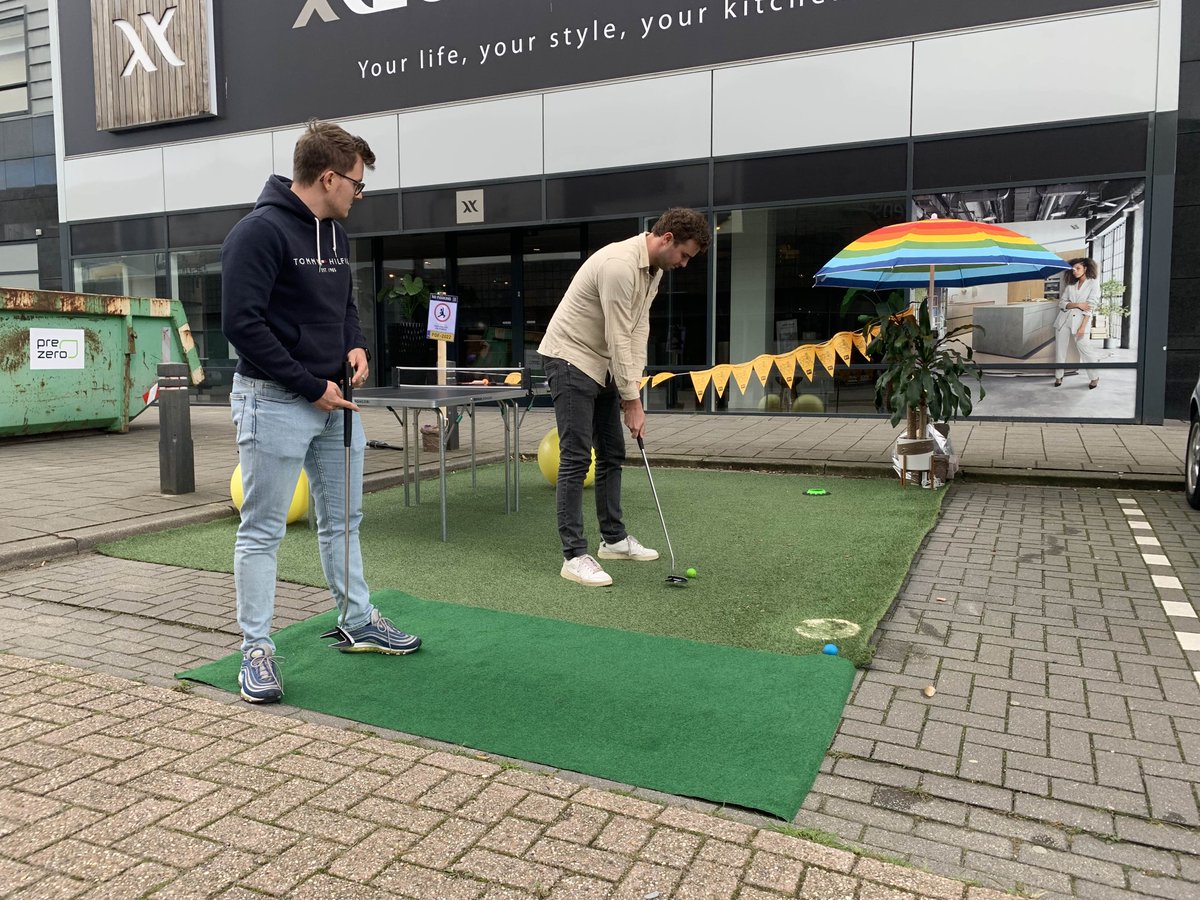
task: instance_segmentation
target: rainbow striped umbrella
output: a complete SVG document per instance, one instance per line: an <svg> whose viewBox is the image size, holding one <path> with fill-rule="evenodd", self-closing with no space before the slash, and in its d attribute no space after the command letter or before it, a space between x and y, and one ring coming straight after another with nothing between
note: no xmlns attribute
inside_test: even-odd
<svg viewBox="0 0 1200 900"><path fill-rule="evenodd" d="M815 276L816 285L851 287L877 291L928 286L932 294L935 272L940 286L966 286L1043 278L1069 268L1069 264L1031 239L1012 230L991 224L953 219L930 218L880 228L852 242L825 265Z"/></svg>

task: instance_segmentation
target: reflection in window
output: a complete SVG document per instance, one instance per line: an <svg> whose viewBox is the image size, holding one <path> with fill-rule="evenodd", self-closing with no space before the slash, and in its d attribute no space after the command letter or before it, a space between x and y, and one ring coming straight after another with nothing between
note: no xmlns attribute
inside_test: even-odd
<svg viewBox="0 0 1200 900"><path fill-rule="evenodd" d="M170 253L171 296L180 301L187 319L205 375L200 391L203 396L224 398L228 394L237 360L236 351L228 343L221 331L221 264L219 248Z"/></svg>
<svg viewBox="0 0 1200 900"><path fill-rule="evenodd" d="M392 385L393 367L428 367L436 364L436 346L426 338L427 300L430 292L438 292L447 290L446 236L442 234L419 234L386 237L382 239L382 282L375 290L378 311L373 317L383 331L376 355L377 362L373 367L380 385ZM423 289L416 297L405 291L405 285L413 285L419 278ZM369 248L364 244L362 258L369 259ZM365 314L360 298L360 319ZM364 294L360 288L355 296L362 298ZM461 329L462 318L460 310L459 321Z"/></svg>
<svg viewBox="0 0 1200 900"><path fill-rule="evenodd" d="M0 115L28 112L28 74L26 54L25 20L23 15L11 16L0 17Z"/></svg>
<svg viewBox="0 0 1200 900"><path fill-rule="evenodd" d="M140 254L80 259L74 261L74 288L80 292L134 297L163 298L171 296L166 273L166 255L161 253Z"/></svg>
<svg viewBox="0 0 1200 900"><path fill-rule="evenodd" d="M783 353L800 345L822 343L838 332L858 329L858 309L842 312L843 290L813 287L814 273L852 240L880 227L906 220L906 205L900 197L851 202L767 209L730 210L717 213L717 231L712 252L716 254L716 363L747 363L763 353ZM765 387L752 377L745 396L732 381L717 409L813 412L873 412L873 372L844 367L839 363L832 378L818 364L811 383L798 370L790 386L774 368Z"/></svg>
<svg viewBox="0 0 1200 900"><path fill-rule="evenodd" d="M976 360L985 365L987 397L976 410L979 415L1011 417L1028 415L1035 410L1040 417L1133 417L1135 408L1137 346L1141 307L1142 251L1145 181L1141 178L1056 183L922 195L914 198L918 216L929 214L998 224L1029 237L1063 259L1091 258L1098 264L1100 285L1116 281L1125 287L1114 300L1131 315L1094 315L1086 328L1090 349L1100 357L1100 389L1090 391L1072 341L1066 348L1066 376L1060 389L1052 390L1055 353L1054 325L1063 281L1061 277L945 290L945 328L971 324L979 328L964 338L974 349Z"/></svg>

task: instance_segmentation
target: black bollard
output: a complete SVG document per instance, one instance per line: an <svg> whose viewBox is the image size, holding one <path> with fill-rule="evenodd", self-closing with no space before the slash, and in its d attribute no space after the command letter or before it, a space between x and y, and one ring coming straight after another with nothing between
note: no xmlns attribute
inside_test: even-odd
<svg viewBox="0 0 1200 900"><path fill-rule="evenodd" d="M166 494L182 494L195 492L194 452L190 426L190 408L188 395L189 379L187 366L182 363L162 363L158 367L160 438L159 444L160 490Z"/></svg>

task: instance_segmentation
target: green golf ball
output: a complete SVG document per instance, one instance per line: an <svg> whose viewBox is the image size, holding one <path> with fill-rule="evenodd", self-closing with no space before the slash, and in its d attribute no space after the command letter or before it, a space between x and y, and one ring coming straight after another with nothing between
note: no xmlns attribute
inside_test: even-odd
<svg viewBox="0 0 1200 900"><path fill-rule="evenodd" d="M693 567L689 567L686 571L687 577L692 578L697 577L697 570Z"/></svg>

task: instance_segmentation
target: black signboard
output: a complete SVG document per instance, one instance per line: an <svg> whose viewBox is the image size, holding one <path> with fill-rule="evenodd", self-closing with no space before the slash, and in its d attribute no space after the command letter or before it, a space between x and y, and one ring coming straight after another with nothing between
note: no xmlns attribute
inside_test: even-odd
<svg viewBox="0 0 1200 900"><path fill-rule="evenodd" d="M67 155L71 155L296 124L314 116L331 119L741 61L1126 5L1128 0L690 0L255 0L215 0L219 118L112 133L96 131L89 5L78 0L58 0ZM159 52L149 32L141 37L145 53ZM653 88L666 106L674 100L666 87ZM149 20L131 21L135 33Z"/></svg>

